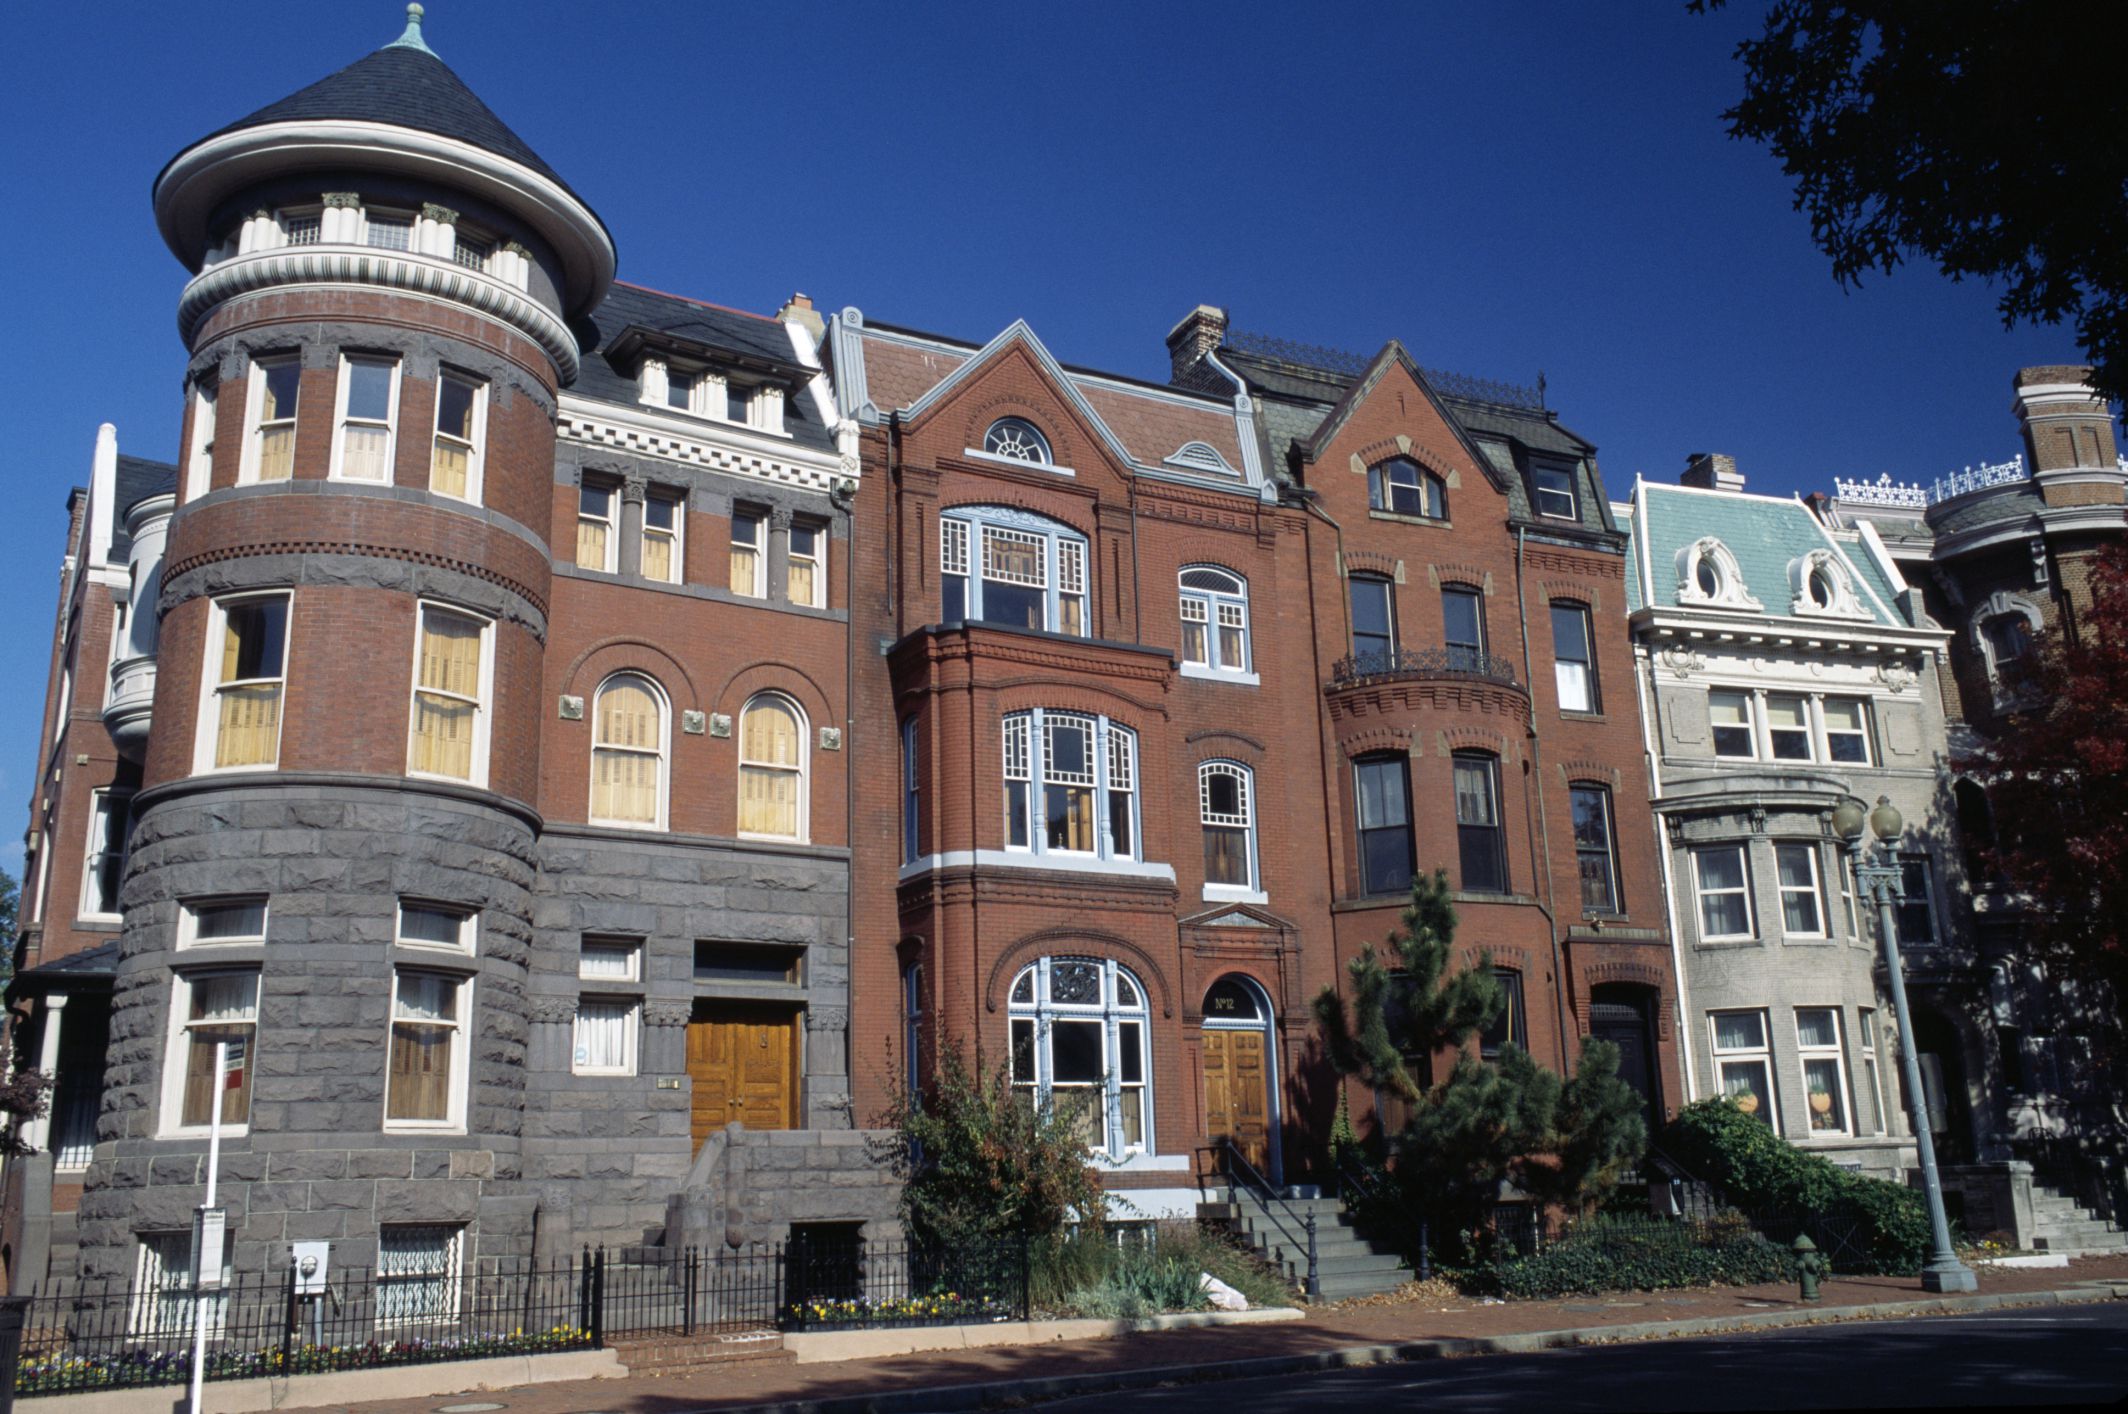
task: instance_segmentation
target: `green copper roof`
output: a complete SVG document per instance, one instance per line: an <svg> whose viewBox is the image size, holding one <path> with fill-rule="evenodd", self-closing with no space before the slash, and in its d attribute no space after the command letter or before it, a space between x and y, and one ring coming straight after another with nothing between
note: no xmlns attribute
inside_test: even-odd
<svg viewBox="0 0 2128 1414"><path fill-rule="evenodd" d="M1704 537L1718 538L1736 558L1747 591L1763 605L1762 618L1789 618L1792 599L1789 565L1812 550L1831 550L1843 560L1855 582L1858 598L1875 625L1910 627L1898 608L1889 583L1855 536L1834 537L1801 501L1642 482L1636 491L1632 572L1647 581L1628 590L1629 607L1678 608L1676 554Z"/></svg>

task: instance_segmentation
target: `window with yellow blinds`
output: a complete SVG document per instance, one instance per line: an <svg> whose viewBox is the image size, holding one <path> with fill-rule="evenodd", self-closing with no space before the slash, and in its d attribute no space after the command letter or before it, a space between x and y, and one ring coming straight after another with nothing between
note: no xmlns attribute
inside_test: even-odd
<svg viewBox="0 0 2128 1414"><path fill-rule="evenodd" d="M214 741L211 759L214 768L272 767L277 760L285 670L288 609L288 596L272 596L217 603L215 618L221 642L213 688Z"/></svg>
<svg viewBox="0 0 2128 1414"><path fill-rule="evenodd" d="M291 476L300 386L300 363L294 356L255 362L252 369L253 445L249 458L251 480L263 482L286 480Z"/></svg>
<svg viewBox="0 0 2128 1414"><path fill-rule="evenodd" d="M824 563L825 533L820 526L794 523L790 529L787 560L787 588L789 603L810 607L825 607L825 586Z"/></svg>
<svg viewBox="0 0 2128 1414"><path fill-rule="evenodd" d="M485 754L482 748L484 650L489 624L484 620L456 611L426 604L420 607L408 773L477 782L485 775Z"/></svg>
<svg viewBox="0 0 2128 1414"><path fill-rule="evenodd" d="M472 380L444 371L437 383L437 418L433 441L430 489L438 494L476 502L480 500L479 466L485 411L485 388Z"/></svg>
<svg viewBox="0 0 2128 1414"><path fill-rule="evenodd" d="M469 1004L470 980L447 974L400 969L394 973L385 1116L387 1127L447 1128L463 1123L464 1025Z"/></svg>
<svg viewBox="0 0 2128 1414"><path fill-rule="evenodd" d="M670 495L652 494L645 499L641 554L641 573L646 579L677 584L683 580L681 540L683 529L682 501Z"/></svg>
<svg viewBox="0 0 2128 1414"><path fill-rule="evenodd" d="M609 679L596 693L590 813L593 822L641 827L659 827L664 817L665 709L663 694L648 678L626 673Z"/></svg>
<svg viewBox="0 0 2128 1414"><path fill-rule="evenodd" d="M167 1129L183 1131L208 1129L218 1096L223 1126L241 1126L247 1123L260 975L256 968L237 971L179 974L176 980L176 1011L180 1019L169 1068L174 1084L175 1112ZM216 1055L225 1046L222 1072L216 1072Z"/></svg>
<svg viewBox="0 0 2128 1414"><path fill-rule="evenodd" d="M765 597L762 569L763 562L762 543L764 520L759 514L734 508L731 519L729 587L734 594L750 597Z"/></svg>
<svg viewBox="0 0 2128 1414"><path fill-rule="evenodd" d="M740 734L740 789L738 831L742 836L797 840L805 837L805 718L795 703L779 694L765 694L750 700L743 711Z"/></svg>
<svg viewBox="0 0 2128 1414"><path fill-rule="evenodd" d="M586 483L580 486L575 563L581 569L611 573L615 567L616 542L614 516L616 497L613 488Z"/></svg>

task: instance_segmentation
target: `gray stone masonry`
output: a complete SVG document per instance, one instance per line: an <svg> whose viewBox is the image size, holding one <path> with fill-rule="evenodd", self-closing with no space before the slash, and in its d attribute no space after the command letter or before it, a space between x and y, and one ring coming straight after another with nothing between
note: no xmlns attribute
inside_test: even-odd
<svg viewBox="0 0 2128 1414"><path fill-rule="evenodd" d="M902 1235L899 1213L900 1184L886 1163L885 1149L892 1136L886 1131L748 1131L734 1124L708 1138L683 1190L670 1197L665 1227L667 1247L732 1248L788 1240L792 1223L861 1221L865 1238L893 1240Z"/></svg>

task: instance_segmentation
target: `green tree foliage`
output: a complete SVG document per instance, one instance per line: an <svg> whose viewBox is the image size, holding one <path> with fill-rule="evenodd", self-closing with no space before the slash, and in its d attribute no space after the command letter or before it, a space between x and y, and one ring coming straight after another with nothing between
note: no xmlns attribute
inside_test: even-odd
<svg viewBox="0 0 2128 1414"><path fill-rule="evenodd" d="M1645 1146L1638 1096L1617 1075L1617 1048L1591 1039L1573 1078L1561 1079L1514 1044L1502 1045L1496 1060L1482 1060L1470 1051L1469 1041L1494 1020L1505 1001L1486 954L1462 969L1452 967L1456 919L1444 870L1416 881L1399 929L1388 941L1389 964L1369 946L1350 965L1349 998L1327 987L1314 1004L1331 1061L1341 1072L1409 1101L1411 1118L1401 1132L1386 1137L1395 1174L1406 1192L1435 1217L1474 1227L1506 1178L1541 1200L1583 1210L1603 1197ZM1431 1059L1445 1050L1458 1053L1445 1079L1431 1083Z"/></svg>
<svg viewBox="0 0 2128 1414"><path fill-rule="evenodd" d="M975 1071L955 1045L943 1049L929 1084L919 1095L902 1087L890 1102L882 1123L894 1132L890 1160L903 1185L901 1205L904 1223L913 1241L946 1247L1030 1238L1051 1239L1072 1223L1100 1225L1104 1214L1103 1195L1086 1159L1084 1138L1053 1111L1042 1111L1014 1093L1002 1068L986 1076Z"/></svg>
<svg viewBox="0 0 2128 1414"><path fill-rule="evenodd" d="M2110 7L2046 6L2020 0L1915 3L1911 0L1776 0L1766 7L1761 33L1736 49L1745 73L1744 97L1724 114L1731 136L1766 143L1795 184L1795 199L1843 285L1896 267L1909 253L1921 254L1954 280L1975 276L2000 284L2004 323L2074 321L2101 388L2117 399L2128 393L2128 99ZM1691 12L1722 8L1727 0L1688 0Z"/></svg>

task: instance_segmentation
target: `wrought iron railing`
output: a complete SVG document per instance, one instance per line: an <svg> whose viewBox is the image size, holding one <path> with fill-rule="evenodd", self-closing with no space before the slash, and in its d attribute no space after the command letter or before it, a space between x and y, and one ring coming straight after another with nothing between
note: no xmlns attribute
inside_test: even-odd
<svg viewBox="0 0 2128 1414"><path fill-rule="evenodd" d="M1928 485L1894 482L1887 472L1874 481L1834 478L1836 499L1847 505L1919 511L1937 503L1980 490L2021 483L2030 478L2021 452L2003 463L1982 463L1931 481Z"/></svg>
<svg viewBox="0 0 2128 1414"><path fill-rule="evenodd" d="M1470 649L1451 647L1403 648L1355 655L1338 660L1333 667L1332 686L1343 687L1373 679L1394 678L1438 678L1480 680L1511 686L1517 685L1514 668L1510 659Z"/></svg>
<svg viewBox="0 0 2128 1414"><path fill-rule="evenodd" d="M1252 1206L1269 1234L1289 1253L1305 1253L1303 1289L1310 1301L1321 1298L1317 1222L1314 1211L1297 1211L1246 1158L1230 1137L1222 1137L1214 1144L1214 1159L1226 1181L1235 1207Z"/></svg>

